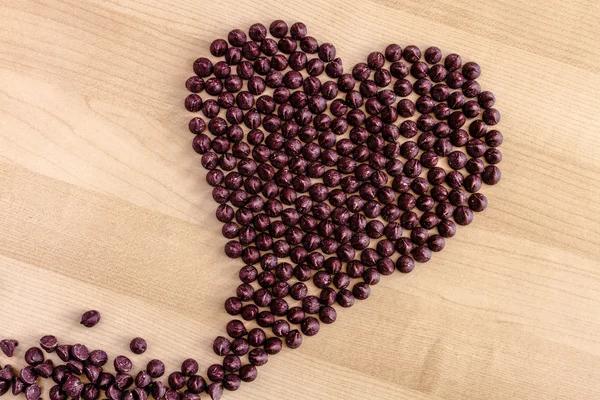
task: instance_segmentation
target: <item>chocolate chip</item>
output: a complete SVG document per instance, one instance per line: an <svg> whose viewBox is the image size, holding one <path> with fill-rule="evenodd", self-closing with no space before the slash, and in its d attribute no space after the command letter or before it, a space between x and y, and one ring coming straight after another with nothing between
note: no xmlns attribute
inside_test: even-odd
<svg viewBox="0 0 600 400"><path fill-rule="evenodd" d="M210 380L214 382L221 382L225 375L225 371L223 367L222 366L217 364L210 365L207 371L207 375Z"/></svg>
<svg viewBox="0 0 600 400"><path fill-rule="evenodd" d="M247 364L249 365L246 365L242 366L239 372L240 379L245 382L251 382L255 380L257 376L257 370L255 366Z"/></svg>
<svg viewBox="0 0 600 400"><path fill-rule="evenodd" d="M36 384L35 384L28 386L25 392L27 400L35 400L39 399L41 395L41 391L40 387Z"/></svg>
<svg viewBox="0 0 600 400"><path fill-rule="evenodd" d="M101 350L94 350L89 353L88 361L89 361L92 365L100 367L106 364L108 357L107 353L105 351Z"/></svg>
<svg viewBox="0 0 600 400"><path fill-rule="evenodd" d="M45 352L52 353L58 346L58 340L55 336L49 335L45 335L47 336L43 336L40 340L40 347L45 350L47 351Z"/></svg>
<svg viewBox="0 0 600 400"><path fill-rule="evenodd" d="M28 366L23 368L22 368L19 375L21 380L25 383L25 384L30 385L36 382L37 378L37 375L32 366Z"/></svg>
<svg viewBox="0 0 600 400"><path fill-rule="evenodd" d="M20 343L16 340L10 339L4 339L0 341L0 348L7 357L12 357L14 353L15 349L19 344Z"/></svg>
<svg viewBox="0 0 600 400"><path fill-rule="evenodd" d="M223 386L221 383L215 382L217 383L212 383L206 388L207 395L208 393L212 400L220 400L222 396L223 390Z"/></svg>
<svg viewBox="0 0 600 400"><path fill-rule="evenodd" d="M231 344L229 340L221 336L219 336L214 340L213 345L213 351L218 355L224 356L225 355L229 353Z"/></svg>
<svg viewBox="0 0 600 400"><path fill-rule="evenodd" d="M115 370L120 373L124 373L129 372L132 368L132 363L130 359L125 356L121 355L120 355L115 358L115 359L113 363Z"/></svg>
<svg viewBox="0 0 600 400"><path fill-rule="evenodd" d="M188 391L192 393L196 394L200 393L206 389L206 382L203 377L202 377L198 375L193 375L188 378L187 385Z"/></svg>
<svg viewBox="0 0 600 400"><path fill-rule="evenodd" d="M35 373L43 378L48 378L52 376L53 370L53 364L52 360L46 360L46 361L42 363L35 366L34 369Z"/></svg>
<svg viewBox="0 0 600 400"><path fill-rule="evenodd" d="M297 349L302 343L303 337L302 339L302 334L297 330L291 330L286 336L286 344L289 348L293 349Z"/></svg>
<svg viewBox="0 0 600 400"><path fill-rule="evenodd" d="M30 347L26 352L24 358L26 362L30 365L34 366L43 362L44 360L44 356L42 350L36 347Z"/></svg>

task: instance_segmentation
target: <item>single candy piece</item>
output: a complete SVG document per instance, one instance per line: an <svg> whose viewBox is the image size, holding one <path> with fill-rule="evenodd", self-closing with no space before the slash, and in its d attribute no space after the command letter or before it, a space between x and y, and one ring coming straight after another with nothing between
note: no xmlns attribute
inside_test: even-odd
<svg viewBox="0 0 600 400"><path fill-rule="evenodd" d="M448 54L445 59L444 64L447 70L451 72L455 71L461 68L462 64L462 60L460 56L456 54Z"/></svg>
<svg viewBox="0 0 600 400"><path fill-rule="evenodd" d="M494 165L490 165L486 167L485 168L481 176L483 181L483 182L489 185L494 185L498 183L500 181L501 177L501 173L499 168Z"/></svg>
<svg viewBox="0 0 600 400"><path fill-rule="evenodd" d="M69 361L71 357L71 352L72 346L70 345L58 345L56 349L56 353L61 360L65 362Z"/></svg>
<svg viewBox="0 0 600 400"><path fill-rule="evenodd" d="M19 378L15 378L12 384L12 393L15 397L16 396L24 391L26 387L25 383Z"/></svg>
<svg viewBox="0 0 600 400"><path fill-rule="evenodd" d="M252 25L249 29L249 34L250 38L254 41L259 42L263 41L266 37L267 33L267 30L265 26L259 23L257 23Z"/></svg>
<svg viewBox="0 0 600 400"><path fill-rule="evenodd" d="M81 325L85 326L86 328L90 328L94 326L99 322L100 322L100 314L98 311L94 310L89 310L91 311L86 311L81 317ZM204 129L204 127L198 126L194 126L194 127L200 134ZM204 121L200 120L203 125Z"/></svg>
<svg viewBox="0 0 600 400"><path fill-rule="evenodd" d="M207 394L211 397L212 400L220 400L222 396L223 392L223 385L218 382L214 382L216 383L211 383L206 389Z"/></svg>
<svg viewBox="0 0 600 400"><path fill-rule="evenodd" d="M138 387L131 392L134 400L147 400L148 396L146 390ZM199 400L199 396L198 398L195 400ZM191 400L193 399L188 399Z"/></svg>
<svg viewBox="0 0 600 400"><path fill-rule="evenodd" d="M81 344L75 344L71 349L71 354L72 358L76 360L81 362L86 361L89 357L89 351L85 345Z"/></svg>
<svg viewBox="0 0 600 400"><path fill-rule="evenodd" d="M216 57L220 57L224 56L228 46L227 42L223 39L216 39L211 43L210 47L210 51L212 55Z"/></svg>
<svg viewBox="0 0 600 400"><path fill-rule="evenodd" d="M401 59L402 55L402 49L399 45L395 44L391 44L386 47L385 52L385 57L388 61L393 62L395 62Z"/></svg>
<svg viewBox="0 0 600 400"><path fill-rule="evenodd" d="M184 375L180 372L178 371L174 371L169 375L168 380L169 386L174 390L178 390L182 388L185 384L186 380Z"/></svg>
<svg viewBox="0 0 600 400"><path fill-rule="evenodd" d="M135 337L130 343L130 349L133 353L138 354L142 354L146 351L147 347L147 343L144 339L140 337Z"/></svg>
<svg viewBox="0 0 600 400"><path fill-rule="evenodd" d="M16 340L10 339L4 339L0 341L0 348L4 354L8 357L12 357L14 353L15 349L19 344L20 343Z"/></svg>
<svg viewBox="0 0 600 400"><path fill-rule="evenodd" d="M99 367L91 365L85 365L83 369L86 376L91 383L96 384L98 381L103 370Z"/></svg>
<svg viewBox="0 0 600 400"><path fill-rule="evenodd" d="M39 376L43 378L48 378L52 375L53 371L53 364L52 360L46 360L46 361L42 363L35 366L34 369L35 373Z"/></svg>
<svg viewBox="0 0 600 400"><path fill-rule="evenodd" d="M214 340L213 345L213 351L218 355L223 356L229 353L231 344L228 339L225 338L221 336L219 336Z"/></svg>
<svg viewBox="0 0 600 400"><path fill-rule="evenodd" d="M20 372L20 378L25 384L29 385L34 384L37 378L37 375L32 366L29 366L22 368Z"/></svg>
<svg viewBox="0 0 600 400"><path fill-rule="evenodd" d="M36 347L30 347L26 352L24 358L26 363L30 365L34 366L43 362L44 360L44 356L42 350Z"/></svg>
<svg viewBox="0 0 600 400"><path fill-rule="evenodd" d="M0 396L2 396L9 390L11 383L8 381L0 381Z"/></svg>
<svg viewBox="0 0 600 400"><path fill-rule="evenodd" d="M462 72L465 78L471 80L477 79L480 76L481 72L480 66L477 63L473 62L468 62L464 64L462 68Z"/></svg>
<svg viewBox="0 0 600 400"><path fill-rule="evenodd" d="M241 30L239 29L235 29L231 31L230 31L228 35L228 40L231 45L238 47L242 46L246 41L247 38L245 33Z"/></svg>
<svg viewBox="0 0 600 400"><path fill-rule="evenodd" d="M37 400L39 399L41 395L41 391L40 387L36 384L33 384L28 387L25 392L27 400Z"/></svg>
<svg viewBox="0 0 600 400"><path fill-rule="evenodd" d="M66 400L66 396L65 393L61 390L59 385L55 385L50 389L49 394L49 396L50 400Z"/></svg>
<svg viewBox="0 0 600 400"><path fill-rule="evenodd" d="M115 358L115 359L113 363L115 370L119 373L125 373L130 371L132 367L132 363L130 359L125 356L121 355L120 355Z"/></svg>
<svg viewBox="0 0 600 400"><path fill-rule="evenodd" d="M290 30L290 34L294 40L301 40L306 37L307 33L307 28L305 24L301 22L296 22L291 26Z"/></svg>
<svg viewBox="0 0 600 400"><path fill-rule="evenodd" d="M40 347L49 353L55 351L58 345L58 341L56 337L51 335L45 335L47 336L43 336L40 340Z"/></svg>
<svg viewBox="0 0 600 400"><path fill-rule="evenodd" d="M83 389L84 385L79 379L74 376L69 374L65 378L60 388L70 397L74 398L78 398Z"/></svg>
<svg viewBox="0 0 600 400"><path fill-rule="evenodd" d="M285 21L280 20L276 20L271 23L271 24L269 28L269 33L270 31L271 35L277 38L284 38L288 31L288 26L285 22Z"/></svg>
<svg viewBox="0 0 600 400"><path fill-rule="evenodd" d="M83 372L83 368L84 366L82 362L77 360L70 360L67 364L67 369L71 372L76 375L81 375Z"/></svg>
<svg viewBox="0 0 600 400"><path fill-rule="evenodd" d="M242 381L247 382L251 382L255 380L257 376L257 370L255 366L253 365L249 365L249 364L241 367L240 372L239 370L239 375Z"/></svg>
<svg viewBox="0 0 600 400"><path fill-rule="evenodd" d="M286 337L286 344L289 348L293 349L297 349L302 343L303 337L302 339L302 334L297 330L291 330Z"/></svg>
<svg viewBox="0 0 600 400"><path fill-rule="evenodd" d="M414 63L418 61L421 57L421 52L420 50L417 46L411 45L405 47L403 54L404 59L410 63Z"/></svg>
<svg viewBox="0 0 600 400"><path fill-rule="evenodd" d="M440 49L437 47L433 46L426 49L425 52L424 56L427 62L431 64L437 64L442 58L442 53Z"/></svg>
<svg viewBox="0 0 600 400"><path fill-rule="evenodd" d="M186 376L190 376L195 375L198 371L199 367L197 361L191 358L188 358L182 362L181 368L181 372Z"/></svg>
<svg viewBox="0 0 600 400"><path fill-rule="evenodd" d="M89 361L92 365L100 367L107 363L108 356L106 352L102 350L93 350L93 351L89 353L88 361Z"/></svg>
<svg viewBox="0 0 600 400"><path fill-rule="evenodd" d="M203 91L204 89L204 81L201 77L195 76L191 76L193 77L188 78L185 85L188 90L193 93L198 93Z"/></svg>
<svg viewBox="0 0 600 400"><path fill-rule="evenodd" d="M500 115L499 111L493 108L488 108L482 113L482 118L485 123L489 125L496 125L500 120Z"/></svg>
<svg viewBox="0 0 600 400"><path fill-rule="evenodd" d="M379 52L373 52L371 53L370 53L367 59L367 65L372 69L380 69L384 66L385 62L385 58L383 54Z"/></svg>
<svg viewBox="0 0 600 400"><path fill-rule="evenodd" d="M1 369L0 370L0 381L10 381L14 378L14 373L13 369L11 365L5 365L5 367Z"/></svg>

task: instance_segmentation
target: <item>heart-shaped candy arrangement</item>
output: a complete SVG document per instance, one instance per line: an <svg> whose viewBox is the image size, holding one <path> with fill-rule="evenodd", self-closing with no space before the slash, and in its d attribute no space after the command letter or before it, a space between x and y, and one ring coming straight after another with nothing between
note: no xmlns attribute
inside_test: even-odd
<svg viewBox="0 0 600 400"><path fill-rule="evenodd" d="M479 192L483 185L499 183L502 135L497 129L488 129L500 121L493 94L479 87L480 66L473 62L462 63L461 57L453 53L443 57L440 48L430 47L422 54L417 46L388 45L383 53L375 51L346 73L332 43L321 43L307 34L306 25L297 22L289 29L284 21L274 21L268 31L262 24L251 25L248 35L237 28L229 33L228 40L218 39L209 46L213 59L203 57L194 61L194 75L185 84L192 93L184 100L187 110L204 114L189 121L194 150L200 154L218 207L216 214L228 243L224 246L227 256L244 260L237 293L225 302L226 311L260 327L248 331L243 321L234 318L226 328L234 343L220 336L215 342L215 351L225 357L222 368L209 369L209 378L230 390L238 389L241 382L255 379L256 367L266 363L268 355L280 352L284 340L288 348L299 348L303 337L317 334L321 323L331 324L336 320L335 306L348 307L370 296L371 286L396 269L406 274L444 248L446 239L456 235L456 225L470 225L474 214L487 208L487 198ZM249 352L250 365L241 367L239 357Z"/></svg>
<svg viewBox="0 0 600 400"><path fill-rule="evenodd" d="M251 25L248 36L241 30L230 31L228 41L217 39L210 45L210 53L221 61L201 57L194 62L195 76L185 82L191 93L185 100L187 110L204 114L191 120L188 127L194 133L193 148L201 155L217 206L217 219L224 223L222 233L230 241L224 246L227 256L244 260L239 275L242 282L235 295L224 302L227 313L240 317L227 323L227 337L219 336L213 342L213 351L224 358L222 363L208 366L206 383L194 359L183 360L180 370L168 374L168 389L162 381L166 366L155 358L134 375L131 360L122 354L114 359L115 375L103 370L109 356L102 350L90 351L84 344L63 345L52 335L41 337L40 348L30 347L23 356L28 365L17 374L9 364L0 369L0 397L11 388L13 394L25 393L28 400L38 400L42 392L37 380L51 378L56 384L49 391L50 400L80 399L95 400L101 395L111 400L146 400L150 394L155 400L198 400L204 391L214 400L220 399L224 390L234 390L257 377L257 368L284 347L299 348L304 336L317 335L321 323L330 324L336 320L336 306L347 307L370 296L371 287L396 269L406 274L444 248L446 239L456 235L456 224L469 225L474 214L487 208L487 198L479 192L483 184L499 183L501 154L497 149L504 139L499 131L488 127L498 123L501 115L493 108L495 97L476 82L481 70L475 62L464 63L456 53L444 57L438 47L427 48L421 61L421 51L414 46L389 45L383 53L373 52L347 74L331 43L319 44L300 22L289 27L282 20L270 24L270 39L263 24ZM85 313L80 322L88 328L97 324L101 316L96 310ZM0 350L11 358L19 342L3 338ZM147 342L137 337L129 345L134 354L145 352ZM41 351L55 352L65 364L57 365Z"/></svg>

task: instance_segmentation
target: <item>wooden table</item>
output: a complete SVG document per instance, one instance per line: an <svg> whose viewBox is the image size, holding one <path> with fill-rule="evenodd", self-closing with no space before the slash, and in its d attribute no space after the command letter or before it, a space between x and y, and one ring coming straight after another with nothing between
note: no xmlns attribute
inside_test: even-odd
<svg viewBox="0 0 600 400"><path fill-rule="evenodd" d="M332 1L286 2L142 0L129 1L7 0L0 5L0 292L0 336L19 338L18 357L43 334L54 333L65 343L81 342L128 355L128 341L139 334L149 341L149 351L133 358L137 368L155 356L165 360L169 369L177 367L186 355L199 359L202 370L219 359L210 352L210 343L228 321L221 304L235 290L240 262L223 256L224 243L203 169L190 147L189 115L182 106L193 59L208 53L208 44L235 27L245 28L255 22L304 20L313 36L334 43L347 68L391 42L439 47L482 65L482 87L495 91L503 117L500 127L505 136L502 184L485 190L491 205L427 264L407 275L393 274L374 288L371 299L339 312L338 321L298 349L273 358L259 372L259 379L226 399L596 399L600 397L600 123L598 117L600 81L600 4L595 2L527 1L468 2L442 1ZM95 329L86 329L77 324L80 313L90 308L101 310L104 318Z"/></svg>

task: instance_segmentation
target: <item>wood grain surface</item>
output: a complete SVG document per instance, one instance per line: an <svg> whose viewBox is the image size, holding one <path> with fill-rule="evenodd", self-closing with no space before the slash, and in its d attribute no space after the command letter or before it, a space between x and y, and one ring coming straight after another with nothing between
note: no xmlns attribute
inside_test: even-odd
<svg viewBox="0 0 600 400"><path fill-rule="evenodd" d="M152 358L162 358L172 370L188 355L199 359L202 370L219 359L211 351L211 339L222 333L228 317L222 310L223 301L235 290L240 261L228 259L222 252L224 242L199 157L193 154L183 102L193 60L208 53L208 44L235 27L246 29L254 22L303 21L317 39L334 43L347 68L390 43L439 46L445 53L455 52L482 65L481 86L495 92L503 118L500 127L505 136L502 184L486 189L490 207L447 243L446 249L408 275L394 274L375 286L371 298L339 313L338 321L294 351L286 350L260 369L257 381L224 398L233 399L600 399L600 123L598 118L600 82L600 3L593 1L405 1L367 0L290 2L286 1L114 0L4 0L0 6L0 336L19 338L18 357L43 334L54 333L65 343L82 342L115 355L128 352L129 339L139 335L149 340L149 351L133 360L138 368ZM102 311L103 319L95 329L86 329L77 324L80 314L91 307ZM0 354L0 365L10 361Z"/></svg>

